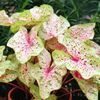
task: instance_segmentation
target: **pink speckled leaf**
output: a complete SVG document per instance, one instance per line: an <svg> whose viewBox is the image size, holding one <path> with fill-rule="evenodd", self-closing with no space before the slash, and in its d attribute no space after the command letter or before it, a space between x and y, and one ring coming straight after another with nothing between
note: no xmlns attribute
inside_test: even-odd
<svg viewBox="0 0 100 100"><path fill-rule="evenodd" d="M53 65L44 69L40 69L42 68L38 65L34 65L33 67L35 68L31 70L31 73L33 77L37 80L39 87L40 95L42 99L44 99L48 98L51 92L51 91L59 89L61 87L62 81L63 76L66 74L66 69L64 68L60 68L56 66L53 66Z"/></svg>
<svg viewBox="0 0 100 100"><path fill-rule="evenodd" d="M95 23L88 23L86 24L81 24L73 26L69 28L69 33L70 31L71 36L77 39L80 39L82 41L90 39L93 39L94 35L94 30L93 30L95 26Z"/></svg>
<svg viewBox="0 0 100 100"><path fill-rule="evenodd" d="M68 57L68 54L63 52L64 51L55 50L52 54L55 64L59 66L60 65L66 66L68 68L66 69L78 71L84 79L88 79L94 76L99 75L100 75L100 57L99 56L87 55L81 58L76 57L78 56L74 57L70 55Z"/></svg>
<svg viewBox="0 0 100 100"><path fill-rule="evenodd" d="M43 49L43 51L38 55L39 63L41 66L45 68L46 66L50 66L51 60L51 56L49 52L45 49Z"/></svg>
<svg viewBox="0 0 100 100"><path fill-rule="evenodd" d="M41 7L36 6L31 9L30 8L30 12L32 16L34 19L35 20L40 21L46 18L47 17L48 17L55 12L53 12L53 9L50 5L44 4L40 6Z"/></svg>
<svg viewBox="0 0 100 100"><path fill-rule="evenodd" d="M36 34L33 30L33 33L31 30L31 34L28 33L26 28L25 27L21 27L19 31L8 41L7 46L8 46L14 49L17 59L21 62L19 63L24 63L28 61L31 57L32 56L36 56L42 51L44 47L43 48L43 44L41 40L38 36L34 36L34 34Z"/></svg>
<svg viewBox="0 0 100 100"><path fill-rule="evenodd" d="M97 85L92 82L89 80L80 79L74 76L74 74L72 74L78 83L81 89L84 93L88 99L89 100L98 100L98 89Z"/></svg>
<svg viewBox="0 0 100 100"><path fill-rule="evenodd" d="M44 22L42 27L39 33L40 37L41 37L46 40L50 39L51 38L56 37L60 34L64 34L63 33L65 30L66 29L70 26L69 22L63 17L62 16L58 17L57 15L53 14L52 14L49 19L48 21Z"/></svg>
<svg viewBox="0 0 100 100"><path fill-rule="evenodd" d="M31 71L31 66L28 66L28 62L27 64L22 64L24 65L20 66L18 73L18 76L19 80L29 87L30 87L30 84L34 83L35 79L31 76L30 69Z"/></svg>
<svg viewBox="0 0 100 100"><path fill-rule="evenodd" d="M11 25L13 21L11 20L9 16L8 16L4 10L1 10L0 13L0 25L9 26Z"/></svg>
<svg viewBox="0 0 100 100"><path fill-rule="evenodd" d="M65 67L63 68L63 67L58 67L58 66L55 66L55 64L52 63L52 65L49 65L50 64L50 61L47 61L47 59L44 59L45 61L47 61L47 62L45 62L46 63L45 65L49 65L49 66L43 66L43 64L41 64L41 62L39 64L32 65L31 63L30 66L34 66L32 67L33 69L31 69L31 74L37 81L39 86L40 95L42 99L45 99L48 98L50 96L51 91L59 89L61 87L62 79L63 77L66 74L66 68ZM43 54L48 55L49 53L48 51L45 52L45 50L43 51L43 53L40 53L40 56L44 56ZM44 57L38 58L42 60ZM47 63L48 62L48 64ZM47 53L47 54L46 53Z"/></svg>
<svg viewBox="0 0 100 100"><path fill-rule="evenodd" d="M95 43L92 41L88 40L84 41L84 42L77 39L73 39L73 38L69 36L68 38L68 34L64 34L66 35L60 35L58 38L59 43L63 44L67 49L68 53L70 53L73 57L77 57L75 56L80 57L85 57L83 56L88 55L99 56L100 54L100 46Z"/></svg>
<svg viewBox="0 0 100 100"><path fill-rule="evenodd" d="M29 10L25 10L21 12L14 13L11 17L11 18L14 22L11 26L11 28L10 28L13 33L17 32L20 28L22 26L28 27L28 28L32 26L36 25L43 22L52 14L53 14L53 10L51 6L50 5L42 4L44 5L39 6L41 7L35 6L31 9Z"/></svg>

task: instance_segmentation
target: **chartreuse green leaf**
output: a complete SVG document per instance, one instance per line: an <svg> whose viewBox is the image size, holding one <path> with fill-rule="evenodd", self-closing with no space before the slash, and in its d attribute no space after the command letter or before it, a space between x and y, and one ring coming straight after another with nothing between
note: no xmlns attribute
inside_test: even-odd
<svg viewBox="0 0 100 100"><path fill-rule="evenodd" d="M0 25L6 26L10 26L12 23L13 22L10 18L3 9L2 11L1 9L0 14Z"/></svg>
<svg viewBox="0 0 100 100"><path fill-rule="evenodd" d="M57 97L53 94L52 94L49 96L50 97L45 100L57 100Z"/></svg>
<svg viewBox="0 0 100 100"><path fill-rule="evenodd" d="M36 29L34 26L30 32L29 34L27 30L25 27L21 27L19 31L12 37L10 39L7 44L7 46L12 47L10 48L14 49L17 59L21 62L20 63L24 64L25 63L32 57L30 56L35 56L39 55L39 54L43 49L44 47L41 39L37 36Z"/></svg>
<svg viewBox="0 0 100 100"><path fill-rule="evenodd" d="M58 66L66 65L66 61L67 59L71 59L71 56L63 51L59 50L55 50L52 52L52 56L55 64ZM69 66L70 66L70 65L69 64Z"/></svg>
<svg viewBox="0 0 100 100"><path fill-rule="evenodd" d="M3 52L5 48L5 46L0 46L0 62L2 60L3 56Z"/></svg>
<svg viewBox="0 0 100 100"><path fill-rule="evenodd" d="M95 26L95 23L86 23L88 24L83 24L75 25L69 28L68 32L70 33L73 38L78 39L82 41L90 39L93 39L94 35L94 30L93 30Z"/></svg>
<svg viewBox="0 0 100 100"><path fill-rule="evenodd" d="M12 62L8 60L6 61L0 62L0 75L1 77L4 73L5 75L5 73L7 69L12 70L17 66L15 66L11 63Z"/></svg>
<svg viewBox="0 0 100 100"><path fill-rule="evenodd" d="M96 83L99 88L100 90L100 76L96 76L92 78L91 79L91 80L95 85Z"/></svg>
<svg viewBox="0 0 100 100"><path fill-rule="evenodd" d="M41 7L36 6L29 10L26 10L20 13L16 13L11 16L11 19L15 21L14 22L11 26L11 31L15 33L16 32L18 31L21 26L26 26L27 27L36 25L40 23L41 22L42 22L48 18L53 12L53 10L51 6L45 4L43 5L39 6Z"/></svg>
<svg viewBox="0 0 100 100"><path fill-rule="evenodd" d="M39 55L38 58L39 56L39 64L36 64L34 65L30 63L30 66L32 66L31 73L31 74L37 81L38 82L40 95L42 99L47 99L50 95L51 91L59 89L61 87L62 81L63 76L66 74L66 68L61 67L57 66L56 65L52 63L50 66L50 62L51 63L49 56L50 57L50 56L49 52L44 49ZM49 58L49 59L48 59L45 58Z"/></svg>
<svg viewBox="0 0 100 100"><path fill-rule="evenodd" d="M54 61L54 62L57 66L62 65L67 67L67 69L75 71L76 70L79 72L84 79L88 79L94 76L99 75L100 75L100 66L99 68L100 62L100 57L91 55L86 55L86 57L82 58L77 58L77 56L75 57L71 56L73 55L67 56L69 55L63 52L64 51L55 50L52 54Z"/></svg>
<svg viewBox="0 0 100 100"><path fill-rule="evenodd" d="M34 100L42 100L42 98L40 96L39 91L39 87L34 84L30 84L30 91L33 95L34 96ZM57 97L53 94L52 94L49 96L50 97L44 100L57 100Z"/></svg>
<svg viewBox="0 0 100 100"><path fill-rule="evenodd" d="M60 34L64 34L63 33L65 30L66 29L71 25L69 23L64 17L60 16L59 17L55 14L52 14L49 18L49 19L44 22L42 26L40 31L39 32L39 36L45 40L47 40L51 38L56 37Z"/></svg>
<svg viewBox="0 0 100 100"><path fill-rule="evenodd" d="M42 100L39 93L39 87L34 84L30 84L30 91L34 97L35 99L33 100Z"/></svg>
<svg viewBox="0 0 100 100"><path fill-rule="evenodd" d="M12 63L19 67L21 65L19 61L17 59L15 54L10 54L12 55L7 56L7 60L11 61Z"/></svg>
<svg viewBox="0 0 100 100"><path fill-rule="evenodd" d="M78 83L81 89L84 93L88 99L89 100L98 100L98 88L96 84L95 84L89 80L79 79L74 76L74 73L73 75L74 77Z"/></svg>

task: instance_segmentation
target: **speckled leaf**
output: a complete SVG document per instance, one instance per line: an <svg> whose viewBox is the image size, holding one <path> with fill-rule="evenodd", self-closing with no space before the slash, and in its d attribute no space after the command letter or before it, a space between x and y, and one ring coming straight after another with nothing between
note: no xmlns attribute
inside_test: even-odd
<svg viewBox="0 0 100 100"><path fill-rule="evenodd" d="M41 66L45 68L45 67L50 66L51 62L51 56L49 52L45 49L43 49L43 51L38 55L39 63Z"/></svg>
<svg viewBox="0 0 100 100"><path fill-rule="evenodd" d="M36 6L31 9L30 10L31 13L33 18L38 21L41 20L45 19L45 17L47 17L51 15L52 13L53 15L53 8L49 5L44 4L40 6L41 7Z"/></svg>
<svg viewBox="0 0 100 100"><path fill-rule="evenodd" d="M19 66L15 68L17 68L21 65L19 61L17 59L15 54L12 54L7 56L7 60L9 60L14 64L17 66Z"/></svg>
<svg viewBox="0 0 100 100"><path fill-rule="evenodd" d="M91 79L91 80L95 85L96 83L99 88L100 91L100 76L96 76L92 78Z"/></svg>
<svg viewBox="0 0 100 100"><path fill-rule="evenodd" d="M3 9L2 11L1 9L0 14L0 25L6 26L10 26L12 24L12 20L10 18Z"/></svg>
<svg viewBox="0 0 100 100"><path fill-rule="evenodd" d="M98 100L98 89L96 84L94 84L88 80L81 80L75 77L75 78L79 85L81 89L85 94L88 99L89 100Z"/></svg>
<svg viewBox="0 0 100 100"><path fill-rule="evenodd" d="M75 38L71 37L66 33L64 35L60 35L58 38L58 41L62 44L67 48L68 54L69 54L73 57L70 59L72 59L70 63L71 63L72 67L69 67L70 70L76 70L80 72L85 79L91 78L91 77L96 75L100 75L100 46L93 42L89 40L83 41L77 40L79 39L73 39ZM77 65L77 69L76 67Z"/></svg>
<svg viewBox="0 0 100 100"><path fill-rule="evenodd" d="M0 76L4 74L5 74L6 70L16 70L17 67L18 69L18 65L16 63L9 61L11 60L8 60L0 62Z"/></svg>
<svg viewBox="0 0 100 100"><path fill-rule="evenodd" d="M77 70L81 75L84 79L88 79L94 76L99 75L100 75L100 57L90 56L92 55L86 55L86 57L82 58L72 57L74 56L68 56L68 54L67 54L62 51L55 50L52 54L55 64L59 66L60 65L64 65L65 66L66 64L67 69L72 70Z"/></svg>
<svg viewBox="0 0 100 100"><path fill-rule="evenodd" d="M33 83L34 83L34 77L32 77L30 71L31 73L31 66L28 66L28 64L25 64L21 65L20 69L19 67L18 76L19 80L29 87L30 87L30 84Z"/></svg>
<svg viewBox="0 0 100 100"><path fill-rule="evenodd" d="M69 28L69 31L72 37L75 37L73 38L78 39L82 41L82 40L85 41L83 40L93 39L94 35L94 30L93 30L95 26L95 23L86 23L88 24L83 24L75 25Z"/></svg>
<svg viewBox="0 0 100 100"><path fill-rule="evenodd" d="M36 25L41 22L42 22L50 16L53 12L53 10L51 6L47 5L41 5L40 7L36 6L29 10L25 10L22 12L13 14L11 17L11 18L14 22L11 26L11 31L15 33L16 32L18 31L21 26L24 26L30 28L28 27Z"/></svg>
<svg viewBox="0 0 100 100"><path fill-rule="evenodd" d="M32 66L35 68L31 70L31 73L33 77L37 80L39 87L40 95L42 99L44 99L48 98L51 92L51 91L56 90L60 88L61 88L62 80L63 77L66 73L66 69L64 68L60 68L56 66L53 66L53 65L49 67L43 68L42 69L39 64Z"/></svg>
<svg viewBox="0 0 100 100"><path fill-rule="evenodd" d="M52 14L50 18L49 17L48 21L44 22L42 27L41 28L40 32L39 33L40 37L41 37L46 40L50 39L51 38L56 37L60 34L64 34L63 33L65 30L66 29L70 26L69 22L63 17L62 16L58 17L56 14Z"/></svg>
<svg viewBox="0 0 100 100"><path fill-rule="evenodd" d="M98 45L92 41L88 40L83 42L77 39L73 39L73 38L69 36L69 38L67 34L64 35L60 35L58 38L59 43L63 44L67 49L68 53L70 53L72 56L77 57L75 56L80 57L85 57L83 56L88 55L99 56L100 54L100 46Z"/></svg>
<svg viewBox="0 0 100 100"><path fill-rule="evenodd" d="M7 46L8 46L14 49L17 59L21 62L19 63L23 63L22 64L28 61L31 57L32 56L36 56L42 51L44 47L42 42L40 38L38 36L34 35L36 36L33 35L36 34L32 29L31 33L33 34L30 34L28 33L26 28L25 27L21 27L19 31L8 41Z"/></svg>
<svg viewBox="0 0 100 100"><path fill-rule="evenodd" d="M43 59L46 61L42 63L43 62L41 62L38 64L33 65L31 63L30 66L33 66L31 70L31 75L37 80L39 87L40 95L42 99L44 99L48 98L51 92L51 91L59 89L61 87L62 81L63 76L66 74L66 68L61 68L63 67L54 66L56 65L52 63L52 65L50 65L50 61L46 59L44 59L45 57L44 55L50 56L49 52L44 50L42 54L42 51L40 54L41 58L40 59L39 57L40 61ZM47 63L48 61L48 65ZM47 64L44 64L45 63Z"/></svg>
<svg viewBox="0 0 100 100"><path fill-rule="evenodd" d="M52 53L52 55L54 62L57 66L62 66L62 65L66 66L66 61L67 59L71 59L71 56L66 53L63 51L58 50L54 50ZM69 66L70 66L70 65L69 64Z"/></svg>
<svg viewBox="0 0 100 100"><path fill-rule="evenodd" d="M16 71L10 70L8 72L8 70L5 72L6 73L1 76L0 77L0 82L10 82L16 79L17 77L18 76Z"/></svg>
<svg viewBox="0 0 100 100"><path fill-rule="evenodd" d="M0 46L0 62L2 60L3 56L3 52L5 48L5 46Z"/></svg>

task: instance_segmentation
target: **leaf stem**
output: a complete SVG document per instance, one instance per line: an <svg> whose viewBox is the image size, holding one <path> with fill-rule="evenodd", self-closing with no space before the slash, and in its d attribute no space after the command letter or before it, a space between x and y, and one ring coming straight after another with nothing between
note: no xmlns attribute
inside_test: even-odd
<svg viewBox="0 0 100 100"><path fill-rule="evenodd" d="M16 88L17 87L13 88L8 92L8 100L12 100L11 95Z"/></svg>

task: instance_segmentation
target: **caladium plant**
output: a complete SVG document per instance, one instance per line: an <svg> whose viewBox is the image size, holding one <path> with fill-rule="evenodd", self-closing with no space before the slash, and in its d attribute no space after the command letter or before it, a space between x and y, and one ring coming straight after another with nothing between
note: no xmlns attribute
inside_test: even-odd
<svg viewBox="0 0 100 100"><path fill-rule="evenodd" d="M0 46L0 82L10 82L16 79L17 78L27 86L32 94L34 99L43 100L41 99L48 100L51 98L56 99L56 97L51 92L60 89L62 84L62 80L64 76L67 73L68 69L78 83L80 87L85 94L88 99L91 100L98 100L98 92L100 88L100 46L94 42L92 40L94 36L94 33L95 23L90 23L75 25L71 27L67 19L61 16L57 16L54 12L52 7L48 5L45 4L40 6L40 7L36 6L29 10L26 10L22 12L13 14L9 17L4 10L0 11L0 25L7 26L9 26L11 31L14 33L12 37L8 40L7 46L13 49L15 53L10 55L6 55L4 56L3 52L5 48L5 46Z"/></svg>

